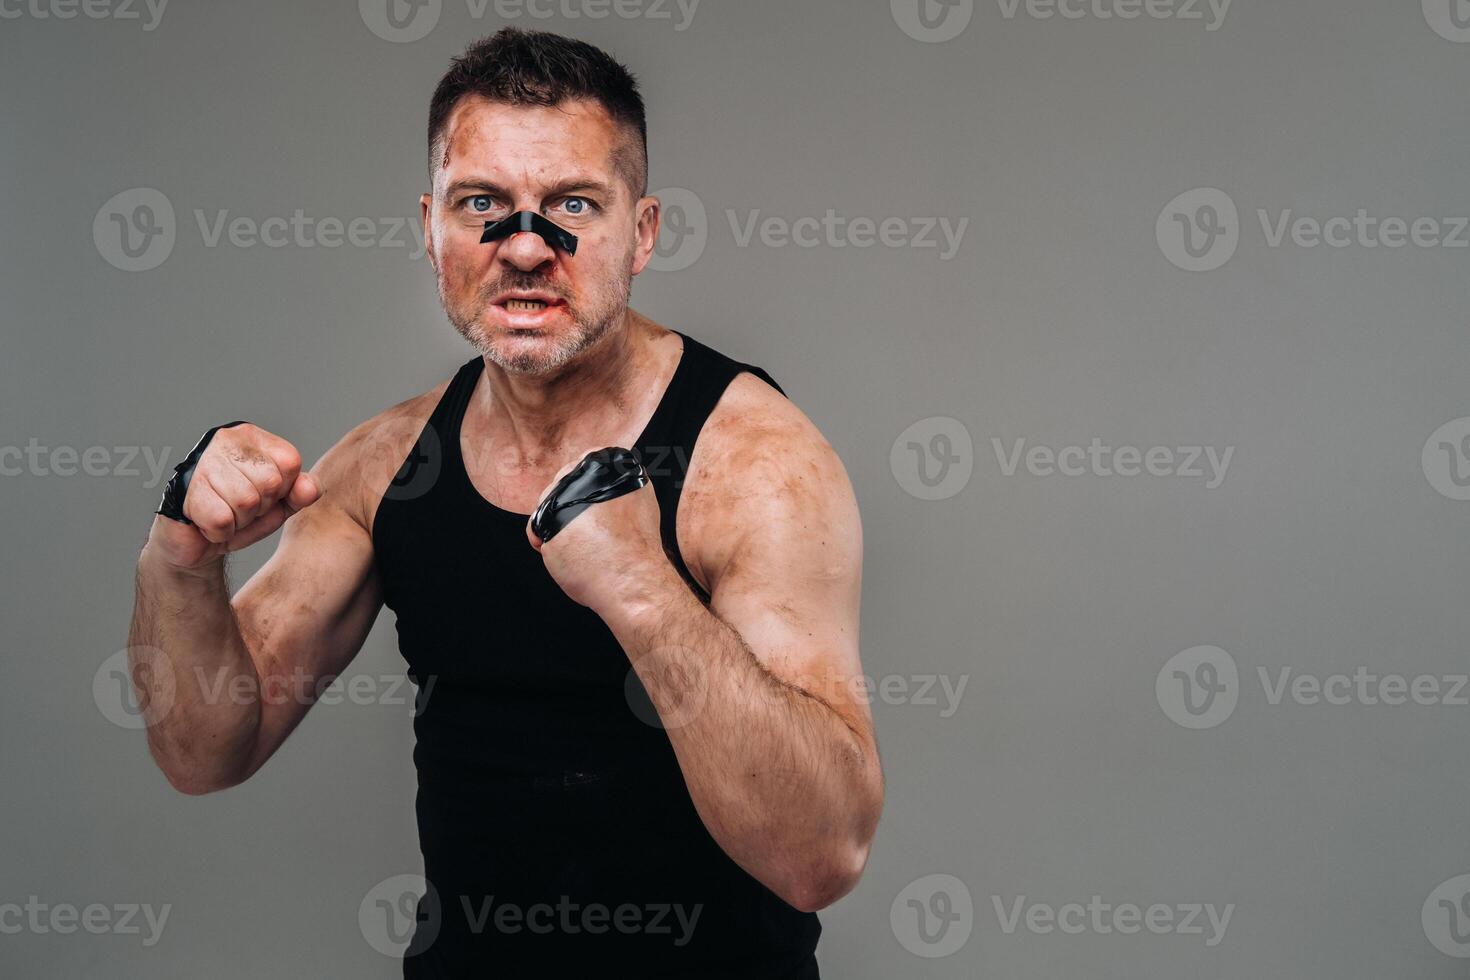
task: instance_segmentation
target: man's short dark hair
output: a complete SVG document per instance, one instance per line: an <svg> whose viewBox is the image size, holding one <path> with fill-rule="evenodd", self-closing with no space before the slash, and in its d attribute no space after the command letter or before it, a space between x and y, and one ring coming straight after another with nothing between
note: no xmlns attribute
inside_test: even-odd
<svg viewBox="0 0 1470 980"><path fill-rule="evenodd" d="M456 59L436 87L431 103L428 130L430 175L434 173L443 157L444 129L450 114L462 98L474 96L512 105L557 106L568 100L587 99L597 102L628 135L614 153L613 165L639 198L647 193L647 132L644 106L634 75L605 52L589 44L552 33L505 28L472 44Z"/></svg>

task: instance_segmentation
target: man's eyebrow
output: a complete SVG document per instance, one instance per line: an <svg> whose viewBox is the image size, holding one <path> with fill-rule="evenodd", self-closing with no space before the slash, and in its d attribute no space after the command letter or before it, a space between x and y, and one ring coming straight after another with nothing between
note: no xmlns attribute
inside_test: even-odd
<svg viewBox="0 0 1470 980"><path fill-rule="evenodd" d="M548 198L576 191L593 191L609 197L613 193L609 184L590 176L577 175L562 180L543 189L542 196ZM455 180L445 187L444 194L445 198L453 198L463 192L473 190L480 191L510 199L515 196L511 191L498 185L490 179L473 175Z"/></svg>

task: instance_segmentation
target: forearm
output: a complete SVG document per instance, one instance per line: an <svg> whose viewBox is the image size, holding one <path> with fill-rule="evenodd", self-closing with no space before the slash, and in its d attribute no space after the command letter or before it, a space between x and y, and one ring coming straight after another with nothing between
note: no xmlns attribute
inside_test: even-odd
<svg viewBox="0 0 1470 980"><path fill-rule="evenodd" d="M665 724L694 803L711 834L731 858L796 907L822 908L850 889L862 868L876 823L882 786L875 746L826 701L820 681L798 686L775 676L759 662L737 632L702 605L675 574L605 618L622 645Z"/></svg>
<svg viewBox="0 0 1470 980"><path fill-rule="evenodd" d="M171 783L183 792L200 793L234 784L244 777L257 741L261 714L259 677L232 612L222 559L198 569L175 569L146 547L138 562L135 605L129 636L129 664L144 715L150 752Z"/></svg>

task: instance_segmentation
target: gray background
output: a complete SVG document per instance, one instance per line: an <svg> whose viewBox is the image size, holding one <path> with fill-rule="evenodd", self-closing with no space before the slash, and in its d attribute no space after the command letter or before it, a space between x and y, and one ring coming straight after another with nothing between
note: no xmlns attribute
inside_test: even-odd
<svg viewBox="0 0 1470 980"><path fill-rule="evenodd" d="M451 55L505 23L561 31L603 46L639 74L649 106L653 188L689 188L707 209L707 246L693 265L636 279L634 307L772 373L835 445L849 469L865 517L864 668L873 678L968 680L956 711L912 697L874 698L888 800L868 870L857 891L823 914L822 969L830 978L1470 977L1434 889L1470 869L1466 706L1271 703L1257 673L1451 675L1467 671L1470 503L1437 491L1420 449L1440 425L1470 415L1467 249L1270 246L1257 215L1464 217L1470 49L1430 27L1454 0L1236 0L1216 31L1203 19L1044 18L981 1L958 37L932 44L901 29L915 2L702 2L684 31L668 18L473 17L464 0L445 0L432 30L411 43L379 38L353 4L174 2L160 19L59 19L9 4L0 25L0 266L6 355L0 363L0 444L168 450L171 466L207 425L244 416L289 437L313 460L354 423L436 382L469 355L439 311L428 264L402 247L207 247L194 214L416 220L428 95ZM357 920L360 901L383 878L417 871L409 707L387 703L318 705L269 766L241 788L197 799L173 793L93 679L125 642L133 564L158 493L145 472L62 476L50 464L0 478L7 540L0 558L7 657L0 693L0 903L171 905L160 942L125 934L0 933L0 972L9 977L397 977L400 963L371 949ZM1192 477L1006 474L992 443L1084 447L1094 436L1109 445L1235 447L1223 485ZM1235 905L1225 936L1004 930L995 904L1088 902ZM731 224L766 215L970 220L956 256L935 248L738 245ZM1207 273L1177 269L1154 222L1174 196L1202 186L1225 191L1240 211L1234 257ZM1238 666L1235 712L1214 727L1194 731L1172 720L1155 680L1173 655L1208 643ZM155 269L123 272L91 229L111 197L137 187L159 190L176 210L174 248ZM972 441L943 500L927 500L902 432L926 446L939 417L957 420ZM931 874L954 875L975 912L929 944L906 897L929 901ZM350 673L376 678L403 674L386 611ZM260 565L268 543L236 559L237 582Z"/></svg>

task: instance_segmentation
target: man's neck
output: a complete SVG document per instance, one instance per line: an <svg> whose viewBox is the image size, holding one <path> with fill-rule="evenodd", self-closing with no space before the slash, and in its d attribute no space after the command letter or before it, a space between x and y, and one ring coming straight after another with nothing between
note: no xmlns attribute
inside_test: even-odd
<svg viewBox="0 0 1470 980"><path fill-rule="evenodd" d="M581 352L553 375L535 376L511 373L486 358L485 383L478 387L471 409L482 417L481 431L491 433L498 445L513 446L520 457L533 467L566 450L569 444L589 438L582 432L591 424L607 430L609 421L625 416L647 391L636 380L645 377L657 358L651 342L663 331L629 309L620 324L609 330L595 345Z"/></svg>

